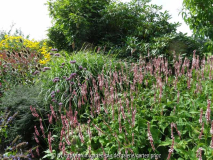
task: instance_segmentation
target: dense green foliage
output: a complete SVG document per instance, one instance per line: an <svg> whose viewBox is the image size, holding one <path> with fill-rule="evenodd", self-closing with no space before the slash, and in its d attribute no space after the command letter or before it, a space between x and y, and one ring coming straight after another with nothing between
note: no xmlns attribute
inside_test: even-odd
<svg viewBox="0 0 213 160"><path fill-rule="evenodd" d="M84 0L80 1L76 0L67 0L51 1L51 0L47 3L49 8L50 14L54 21L54 26L49 29L49 33L48 35L50 39L53 43L58 49L65 49L70 50L72 45L80 48L82 44L87 41L91 43L100 41L100 36L104 30L103 27L105 25L100 22L102 16L102 12L109 4L110 0L98 0L100 1L90 0L92 1Z"/></svg>
<svg viewBox="0 0 213 160"><path fill-rule="evenodd" d="M7 129L7 139L5 139L5 143L8 142L6 143L13 141L13 138L14 140L18 134L22 137L22 140L29 143L29 146L35 144L32 140L34 129L34 122L35 118L31 115L31 111L29 110L29 106L33 106L37 108L40 108L41 112L43 111L42 109L44 106L44 101L43 99L38 97L41 90L41 86L40 88L39 85L34 86L24 85L26 86L21 85L14 87L10 90L4 91L4 95L1 99L2 103L0 105L0 111L4 111L6 109L12 115L16 113L19 113L16 117L16 119L11 127Z"/></svg>
<svg viewBox="0 0 213 160"><path fill-rule="evenodd" d="M147 154L150 158L152 153L163 159L179 159L177 158L188 159L198 157L196 152L200 150L205 157L211 159L213 143L211 139L213 135L211 124L212 115L208 108L211 106L212 96L212 59L204 60L200 61L195 52L191 63L187 58L183 59L174 55L175 73L175 77L171 73L171 68L168 67L168 62L162 58L157 58L149 59L147 63L142 57L135 63L120 62L115 63L118 68L104 70L93 77L89 77L92 79L92 85L86 81L82 81L81 85L68 85L76 80L72 79L65 81L61 79L64 70L75 70L79 65L80 61L76 60L75 63L66 64L61 71L58 66L67 58L60 57L54 60L50 68L42 74L42 77L52 77L52 78L42 78L44 83L48 81L52 86L48 94L57 101L57 103L51 102L49 110L49 124L47 127L46 141L49 145L49 149L45 153L45 157L52 159L66 159L63 154L71 155L72 154L90 155L99 154L103 155L128 154ZM64 103L59 104L59 100L63 100L63 86L66 85L68 100L68 106ZM75 56L85 61L85 55L80 52ZM52 83L52 79L54 76L58 76L59 80ZM84 80L86 75L78 73ZM93 69L88 67L88 72ZM42 138L42 134L38 137ZM102 64L99 70L101 71ZM53 137L54 141L50 139Z"/></svg>
<svg viewBox="0 0 213 160"><path fill-rule="evenodd" d="M141 51L147 51L144 44L152 42L154 38L159 37L165 34L169 34L176 31L177 23L170 23L167 21L171 18L168 12L160 12L162 8L161 6L147 4L148 0L134 0L128 3L106 0L101 0L97 1L93 0L88 1L88 0L77 1L69 0L59 0L55 1L48 1L48 4L50 15L53 19L53 27L50 28L48 35L53 45L60 49L70 50L74 47L80 49L84 42L92 43L96 46L98 45L116 48L121 47L129 48L131 50L135 49L139 47Z"/></svg>
<svg viewBox="0 0 213 160"><path fill-rule="evenodd" d="M213 98L213 84L212 80L213 60L210 52L212 42L207 38L198 37L201 33L190 37L182 33L176 33L177 23L169 23L170 16L167 12L161 13L162 6L148 5L149 0L136 0L126 3L109 0L49 0L47 4L54 24L48 31L49 40L43 40L44 45L41 52L46 58L39 66L33 63L24 63L26 60L24 55L19 57L17 68L13 67L13 63L17 60L16 56L11 56L15 43L21 44L17 37L7 38L5 31L0 32L0 44L11 51L5 50L0 56L0 159L8 159L22 157L21 159L51 159L70 160L77 154L88 157L80 159L86 160L90 157L95 160L106 159L102 156L107 156L108 160L135 159L131 156L136 156L136 159L153 158L166 159L213 159L213 115L211 109ZM55 47L49 54L46 50L46 43ZM29 42L29 46L34 47L40 43Z"/></svg>
<svg viewBox="0 0 213 160"><path fill-rule="evenodd" d="M183 8L181 12L183 18L187 25L188 24L190 28L191 30L192 28L195 37L197 38L200 37L206 41L205 46L205 47L208 51L212 52L213 48L213 12L212 7L213 1L211 0L183 0Z"/></svg>
<svg viewBox="0 0 213 160"><path fill-rule="evenodd" d="M184 20L189 26L193 31L195 35L206 37L211 38L209 39L213 40L213 11L212 7L213 1L211 0L183 0L183 5L182 16L184 19Z"/></svg>

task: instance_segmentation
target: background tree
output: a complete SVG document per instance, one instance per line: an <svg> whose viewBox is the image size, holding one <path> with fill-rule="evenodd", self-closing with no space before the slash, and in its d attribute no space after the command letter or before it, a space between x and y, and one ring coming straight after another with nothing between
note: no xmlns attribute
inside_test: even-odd
<svg viewBox="0 0 213 160"><path fill-rule="evenodd" d="M205 43L205 47L207 51L212 51L213 49L213 5L213 0L183 0L183 8L181 12L183 18L185 22L189 25L190 29L192 29L195 37L203 38L206 42Z"/></svg>
<svg viewBox="0 0 213 160"><path fill-rule="evenodd" d="M58 0L54 1L50 0L47 3L50 13L50 15L53 19L53 26L49 30L48 35L51 41L51 43L59 49L71 50L73 46L80 47L84 42L88 42L92 43L98 41L103 31L102 26L104 24L99 23L102 16L102 11L110 2L110 0Z"/></svg>
<svg viewBox="0 0 213 160"><path fill-rule="evenodd" d="M132 46L135 49L144 48L144 44L152 41L154 37L159 37L165 34L176 32L176 27L180 24L176 23L169 23L168 20L172 17L166 12L160 12L163 6L151 5L146 4L151 0L133 0L130 2L126 3L109 0L61 0L53 1L51 0L47 2L48 8L49 6L50 15L53 19L53 26L49 30L48 35L52 44L61 49L71 50L75 43L75 48L81 48L84 42L88 42L97 45L120 48L125 47L132 50Z"/></svg>
<svg viewBox="0 0 213 160"><path fill-rule="evenodd" d="M196 36L205 37L210 38L212 41L213 37L213 0L183 0L183 8L181 12L179 13L181 13L184 20L189 26L193 31Z"/></svg>

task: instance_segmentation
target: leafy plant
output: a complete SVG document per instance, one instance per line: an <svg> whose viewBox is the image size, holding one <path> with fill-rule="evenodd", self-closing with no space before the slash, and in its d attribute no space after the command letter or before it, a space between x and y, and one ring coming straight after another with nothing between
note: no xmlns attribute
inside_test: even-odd
<svg viewBox="0 0 213 160"><path fill-rule="evenodd" d="M49 124L46 129L40 129L40 134L36 135L41 138L45 135L45 139L49 146L45 153L45 157L63 159L68 156L72 157L78 154L92 156L99 154L104 156L111 155L108 159L115 159L114 155L119 154L125 156L128 154L135 154L139 156L143 154L152 155L159 158L166 159L187 159L201 157L213 158L212 155L213 142L211 140L213 135L212 128L213 124L211 111L212 91L212 67L211 58L200 60L194 51L192 62L186 58L184 60L180 57L174 60L174 75L172 75L171 70L168 65L168 61L160 57L151 59L147 62L141 57L138 62L129 64L128 63L120 64L120 69L109 69L98 74L98 78L92 78L92 86L86 91L90 96L86 99L82 91L78 97L78 104L73 104L71 99L69 99L69 109L63 103L60 110L54 107L57 105L50 105L48 118ZM40 115L32 108L32 115L40 119ZM69 94L74 94L75 91L73 87ZM80 111L81 107L85 108L84 112ZM85 103L79 103L81 99ZM122 159L120 156L116 158Z"/></svg>
<svg viewBox="0 0 213 160"><path fill-rule="evenodd" d="M44 107L44 101L38 97L40 91L40 87L39 85L35 86L27 86L19 85L7 91L5 91L4 95L1 99L2 102L0 108L3 111L6 107L9 112L12 115L16 113L16 112L20 113L16 116L16 120L13 122L13 126L7 129L7 142L10 142L14 140L17 135L21 136L23 141L28 142L30 146L34 144L31 140L33 136L34 128L34 119L28 107L32 105L37 107L41 107L40 111L42 111L42 107Z"/></svg>
<svg viewBox="0 0 213 160"><path fill-rule="evenodd" d="M56 1L49 1L47 3L50 15L53 19L53 26L48 31L49 43L58 48L59 50L64 49L68 51L75 50L79 50L84 43L87 42L97 46L104 46L109 50L112 48L118 48L125 47L125 49L130 48L130 50L139 48L140 47L129 43L129 39L133 38L137 39L137 44L149 43L153 37L159 37L165 34L169 34L175 32L178 25L178 23L170 23L167 21L171 18L168 12L160 12L162 8L161 6L147 4L151 0L132 0L131 2L125 3L117 1L106 0L96 1L95 0L89 1L85 0L81 1L60 0ZM128 53L123 53L123 56L129 56L130 53L128 49ZM147 53L147 50L142 49L140 53Z"/></svg>
<svg viewBox="0 0 213 160"><path fill-rule="evenodd" d="M197 37L207 37L211 39L212 41L213 37L213 33L212 19L212 0L205 0L201 1L197 0L184 0L183 3L183 8L181 12L179 13L183 15L182 16L185 22L189 25L190 29L192 29L194 33Z"/></svg>

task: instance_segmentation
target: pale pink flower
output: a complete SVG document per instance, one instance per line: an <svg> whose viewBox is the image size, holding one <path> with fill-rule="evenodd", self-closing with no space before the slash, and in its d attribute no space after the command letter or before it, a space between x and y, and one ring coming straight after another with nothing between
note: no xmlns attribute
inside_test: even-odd
<svg viewBox="0 0 213 160"><path fill-rule="evenodd" d="M208 103L206 112L205 117L208 123L210 122L210 117L211 111L210 107L211 103L211 100L207 100L207 105Z"/></svg>
<svg viewBox="0 0 213 160"><path fill-rule="evenodd" d="M202 120L203 110L201 107L200 116L199 123L202 124Z"/></svg>
<svg viewBox="0 0 213 160"><path fill-rule="evenodd" d="M196 150L196 157L200 159L198 160L202 160L202 152L203 148L199 147L201 148L198 148L197 152Z"/></svg>
<svg viewBox="0 0 213 160"><path fill-rule="evenodd" d="M201 131L199 137L197 138L201 139L203 133L204 127L204 123L203 121Z"/></svg>

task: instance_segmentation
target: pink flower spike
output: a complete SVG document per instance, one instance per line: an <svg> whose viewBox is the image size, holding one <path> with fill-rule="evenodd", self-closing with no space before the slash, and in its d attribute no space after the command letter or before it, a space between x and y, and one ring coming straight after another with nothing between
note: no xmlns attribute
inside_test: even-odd
<svg viewBox="0 0 213 160"><path fill-rule="evenodd" d="M204 128L204 123L203 121L201 131L199 137L197 138L201 139L202 137L203 132Z"/></svg>
<svg viewBox="0 0 213 160"><path fill-rule="evenodd" d="M35 132L37 136L41 136L40 135L38 131L36 126L34 126Z"/></svg>
<svg viewBox="0 0 213 160"><path fill-rule="evenodd" d="M32 158L34 158L34 156L31 148L30 151Z"/></svg>
<svg viewBox="0 0 213 160"><path fill-rule="evenodd" d="M210 144L210 148L213 149L213 135L212 135Z"/></svg>
<svg viewBox="0 0 213 160"><path fill-rule="evenodd" d="M57 120L57 118L54 110L52 105L50 104L51 113L56 120Z"/></svg>
<svg viewBox="0 0 213 160"><path fill-rule="evenodd" d="M210 132L212 136L213 134L213 119L211 123L211 127Z"/></svg>
<svg viewBox="0 0 213 160"><path fill-rule="evenodd" d="M196 152L196 157L200 159L198 160L202 160L202 150L204 149L200 147Z"/></svg>
<svg viewBox="0 0 213 160"><path fill-rule="evenodd" d="M147 122L148 128L148 138L152 147L153 151L155 151L155 147L154 147L152 135L150 129L150 124L151 123Z"/></svg>
<svg viewBox="0 0 213 160"><path fill-rule="evenodd" d="M35 133L34 132L34 137L37 143L39 144L39 141Z"/></svg>
<svg viewBox="0 0 213 160"><path fill-rule="evenodd" d="M81 143L84 143L84 138L81 131L80 123L78 123L79 134L80 140L81 138Z"/></svg>
<svg viewBox="0 0 213 160"><path fill-rule="evenodd" d="M201 107L200 116L199 123L202 124L202 120L203 110Z"/></svg>
<svg viewBox="0 0 213 160"><path fill-rule="evenodd" d="M51 132L49 132L48 137L49 149L52 154L52 150L51 141L52 141Z"/></svg>
<svg viewBox="0 0 213 160"><path fill-rule="evenodd" d="M50 115L48 114L49 123L52 124L52 114Z"/></svg>
<svg viewBox="0 0 213 160"><path fill-rule="evenodd" d="M39 147L37 145L36 152L38 156L40 156L39 151Z"/></svg>
<svg viewBox="0 0 213 160"><path fill-rule="evenodd" d="M44 129L42 123L42 119L40 117L39 121L40 119L40 128L42 132L44 138L47 138L45 136Z"/></svg>
<svg viewBox="0 0 213 160"><path fill-rule="evenodd" d="M210 122L210 117L211 111L210 107L211 103L211 100L207 100L207 105L208 103L206 112L205 117L208 123Z"/></svg>

